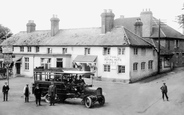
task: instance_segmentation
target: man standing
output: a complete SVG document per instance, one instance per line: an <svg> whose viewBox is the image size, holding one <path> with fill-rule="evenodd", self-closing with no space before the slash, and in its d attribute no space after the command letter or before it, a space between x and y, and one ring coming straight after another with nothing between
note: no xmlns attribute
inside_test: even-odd
<svg viewBox="0 0 184 115"><path fill-rule="evenodd" d="M25 96L25 103L28 102L29 102L29 97L30 93L28 84L27 83L23 90L23 92Z"/></svg>
<svg viewBox="0 0 184 115"><path fill-rule="evenodd" d="M38 103L41 107L41 88L40 90L39 85L37 85L34 91L35 96L36 100L36 104L38 107Z"/></svg>
<svg viewBox="0 0 184 115"><path fill-rule="evenodd" d="M166 85L167 84L163 83L163 86L160 88L162 92L162 97L164 102L164 95L166 97L167 101L169 101L168 98L167 94L168 90Z"/></svg>
<svg viewBox="0 0 184 115"><path fill-rule="evenodd" d="M56 87L55 87L53 82L52 81L50 87L49 85L48 93L50 97L50 106L54 105L55 103L55 97L56 91Z"/></svg>
<svg viewBox="0 0 184 115"><path fill-rule="evenodd" d="M2 89L3 94L3 98L4 100L2 101L8 101L8 97L9 85L8 87L7 82L5 82L5 84Z"/></svg>

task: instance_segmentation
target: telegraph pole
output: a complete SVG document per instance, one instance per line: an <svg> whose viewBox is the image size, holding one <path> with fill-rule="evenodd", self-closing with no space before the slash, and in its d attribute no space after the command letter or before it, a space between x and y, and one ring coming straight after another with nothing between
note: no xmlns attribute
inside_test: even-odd
<svg viewBox="0 0 184 115"><path fill-rule="evenodd" d="M160 72L160 20L159 18L158 30L159 28L158 35L158 75Z"/></svg>

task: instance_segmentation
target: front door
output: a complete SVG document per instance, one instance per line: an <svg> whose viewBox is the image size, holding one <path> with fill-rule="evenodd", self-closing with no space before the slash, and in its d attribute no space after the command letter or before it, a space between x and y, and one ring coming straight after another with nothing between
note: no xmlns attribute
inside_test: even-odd
<svg viewBox="0 0 184 115"><path fill-rule="evenodd" d="M20 74L20 63L16 63L16 74Z"/></svg>

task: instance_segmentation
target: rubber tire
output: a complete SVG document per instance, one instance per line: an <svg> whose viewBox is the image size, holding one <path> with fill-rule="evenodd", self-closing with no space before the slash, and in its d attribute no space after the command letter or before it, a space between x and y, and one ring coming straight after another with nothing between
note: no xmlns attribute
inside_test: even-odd
<svg viewBox="0 0 184 115"><path fill-rule="evenodd" d="M48 103L50 103L50 97L47 93L45 96L45 101Z"/></svg>
<svg viewBox="0 0 184 115"><path fill-rule="evenodd" d="M85 102L84 100L84 104L87 108L91 108L93 104L92 99L90 97L86 97Z"/></svg>
<svg viewBox="0 0 184 115"><path fill-rule="evenodd" d="M105 104L105 98L102 94L102 97L98 99L99 104L102 106Z"/></svg>

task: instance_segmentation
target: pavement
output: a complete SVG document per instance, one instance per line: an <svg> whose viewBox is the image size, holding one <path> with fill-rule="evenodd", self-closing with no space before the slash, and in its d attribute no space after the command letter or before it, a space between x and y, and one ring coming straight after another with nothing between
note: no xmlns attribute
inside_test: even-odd
<svg viewBox="0 0 184 115"><path fill-rule="evenodd" d="M184 115L184 89L183 91L184 83L184 68L177 68L171 72L162 74L131 84L125 84L117 82L99 81L94 81L94 86L98 86L103 88L103 91L105 96L106 102L104 106L100 108L97 104L94 108L90 109L85 108L80 102L80 100L72 100L68 99L66 103L62 104L57 104L53 107L50 107L46 102L42 101L42 107L36 107L34 95L30 95L30 103L24 103L23 92L23 88L27 83L31 85L33 81L33 78L19 77L11 78L9 82L10 84L9 101L5 102L1 101L2 97L2 93L0 93L0 115L46 115L44 114L51 115L61 115L59 114L68 115L103 115L101 114L110 115ZM160 88L164 82L168 87L168 91L169 101L163 101L161 97L161 92ZM6 80L0 80L0 86L1 88ZM90 80L86 82L91 82Z"/></svg>

